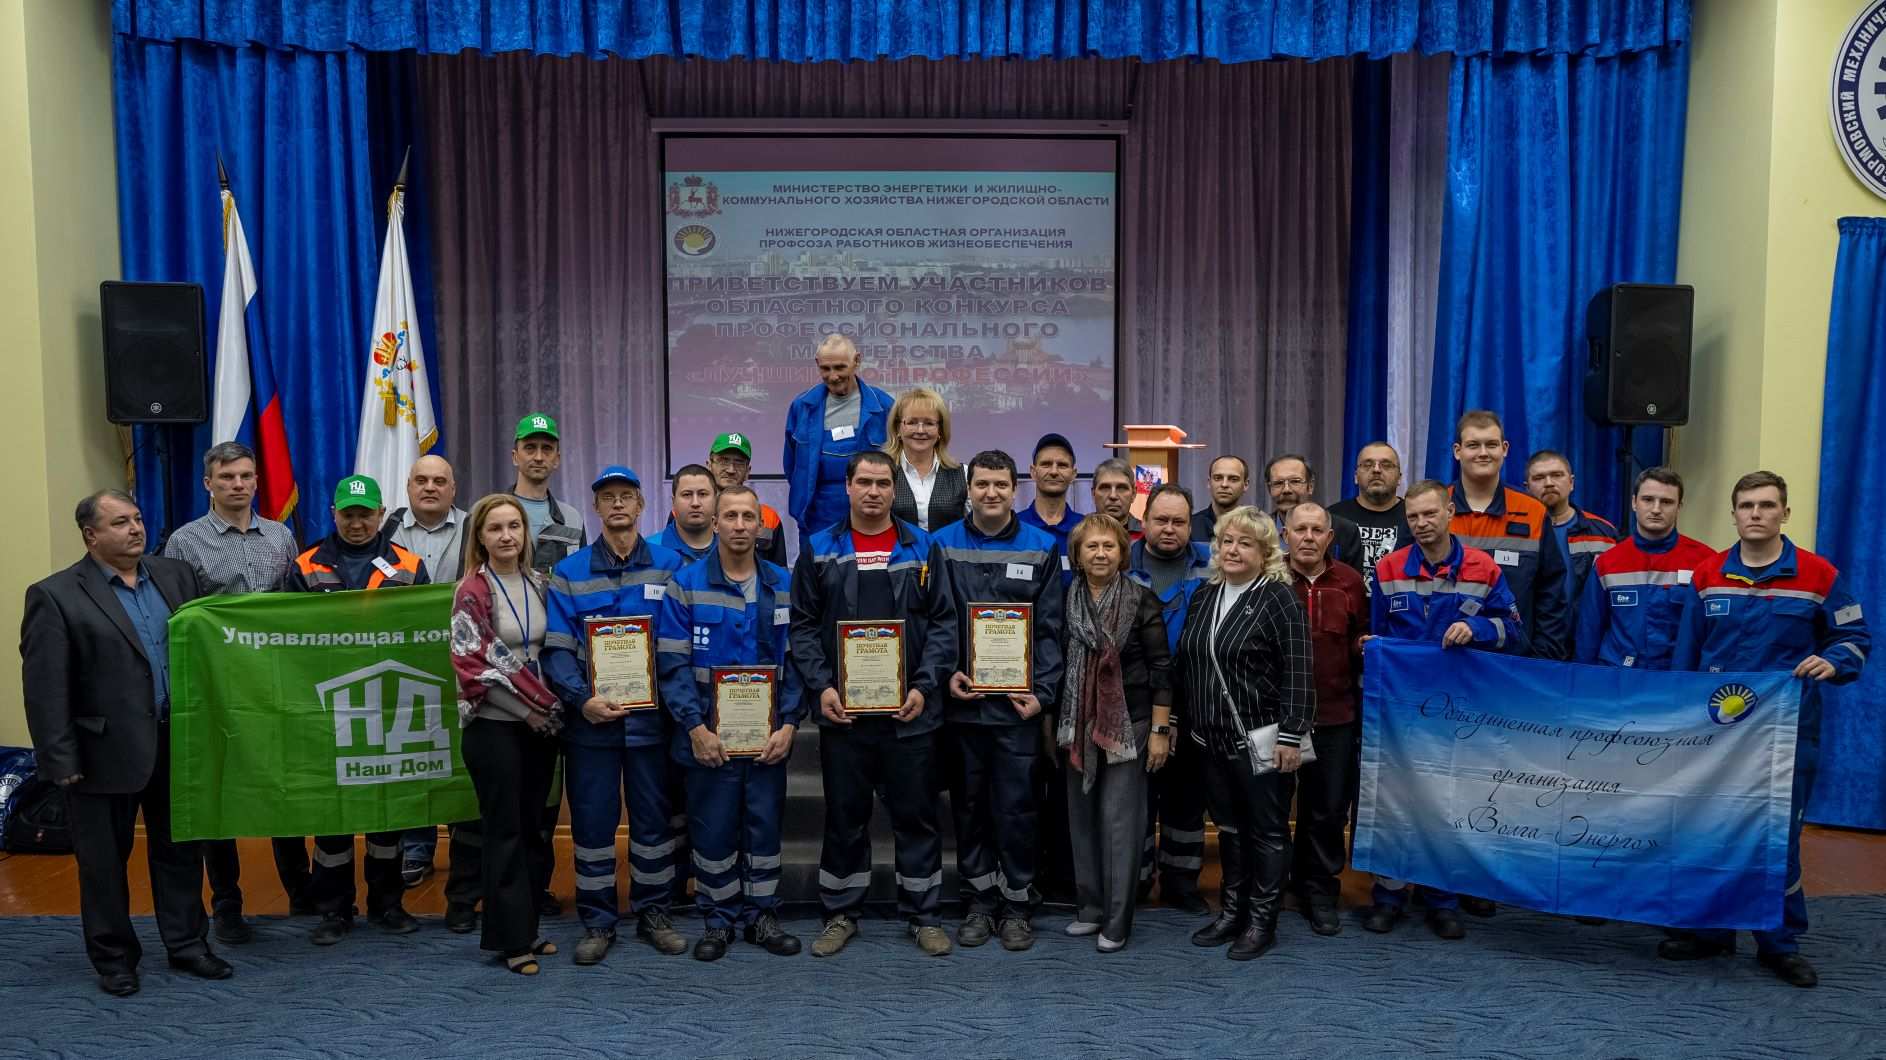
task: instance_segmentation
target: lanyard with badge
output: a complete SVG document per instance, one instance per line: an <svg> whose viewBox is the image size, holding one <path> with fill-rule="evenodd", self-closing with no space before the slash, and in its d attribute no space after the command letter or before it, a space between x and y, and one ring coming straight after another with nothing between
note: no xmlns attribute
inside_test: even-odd
<svg viewBox="0 0 1886 1060"><path fill-rule="evenodd" d="M491 579L496 585L520 630L527 666L534 674L538 672L538 663L532 643L531 628L531 594L528 574L520 574L526 584L523 594L525 601L521 617L505 586L502 578L494 574Z"/></svg>

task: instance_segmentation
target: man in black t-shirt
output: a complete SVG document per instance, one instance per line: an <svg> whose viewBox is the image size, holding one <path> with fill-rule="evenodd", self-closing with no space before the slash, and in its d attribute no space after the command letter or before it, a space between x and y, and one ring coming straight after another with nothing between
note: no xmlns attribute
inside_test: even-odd
<svg viewBox="0 0 1886 1060"><path fill-rule="evenodd" d="M1358 455L1354 479L1359 495L1330 506L1329 511L1357 526L1363 551L1361 570L1372 594L1375 566L1378 560L1412 540L1399 493L1402 477L1398 454L1386 441L1375 441L1364 446Z"/></svg>

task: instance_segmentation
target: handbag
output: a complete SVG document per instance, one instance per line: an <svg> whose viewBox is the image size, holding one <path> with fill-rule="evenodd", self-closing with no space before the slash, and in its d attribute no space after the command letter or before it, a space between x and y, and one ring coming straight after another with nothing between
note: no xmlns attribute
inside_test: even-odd
<svg viewBox="0 0 1886 1060"><path fill-rule="evenodd" d="M1249 730L1245 735L1246 747L1253 773L1260 776L1277 770L1276 751L1280 731L1280 723L1273 723ZM1216 638L1219 619L1215 612L1208 644L1208 652L1221 693L1228 707L1237 715L1236 707L1230 695L1228 682L1223 674L1216 652ZM1311 733L1305 733L1299 746L1301 766L1317 761Z"/></svg>

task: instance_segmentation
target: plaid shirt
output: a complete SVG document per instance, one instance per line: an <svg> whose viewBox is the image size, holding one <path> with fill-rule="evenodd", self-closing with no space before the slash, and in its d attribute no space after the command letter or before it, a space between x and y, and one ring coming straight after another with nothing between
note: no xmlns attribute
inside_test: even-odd
<svg viewBox="0 0 1886 1060"><path fill-rule="evenodd" d="M1246 732L1274 723L1280 724L1279 746L1296 747L1312 727L1316 701L1311 644L1303 610L1289 584L1268 579L1253 585L1234 603L1221 622L1215 619L1224 584L1207 582L1194 596L1171 669L1174 689L1173 717L1192 738L1218 756L1231 757L1244 753Z"/></svg>
<svg viewBox="0 0 1886 1060"><path fill-rule="evenodd" d="M173 531L165 545L162 555L190 563L195 569L206 593L219 595L279 590L297 551L292 532L283 524L254 514L246 533L224 520L213 510Z"/></svg>

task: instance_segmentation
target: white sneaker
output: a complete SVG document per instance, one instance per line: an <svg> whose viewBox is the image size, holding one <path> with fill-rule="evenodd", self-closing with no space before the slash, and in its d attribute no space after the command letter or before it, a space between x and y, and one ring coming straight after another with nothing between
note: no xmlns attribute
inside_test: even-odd
<svg viewBox="0 0 1886 1060"><path fill-rule="evenodd" d="M1066 934L1073 937L1083 937L1098 934L1102 928L1097 924L1075 920L1068 924L1065 930Z"/></svg>
<svg viewBox="0 0 1886 1060"><path fill-rule="evenodd" d="M1096 946L1099 953L1111 953L1116 952L1124 948L1126 944L1125 940L1115 941L1103 935L1099 935Z"/></svg>

